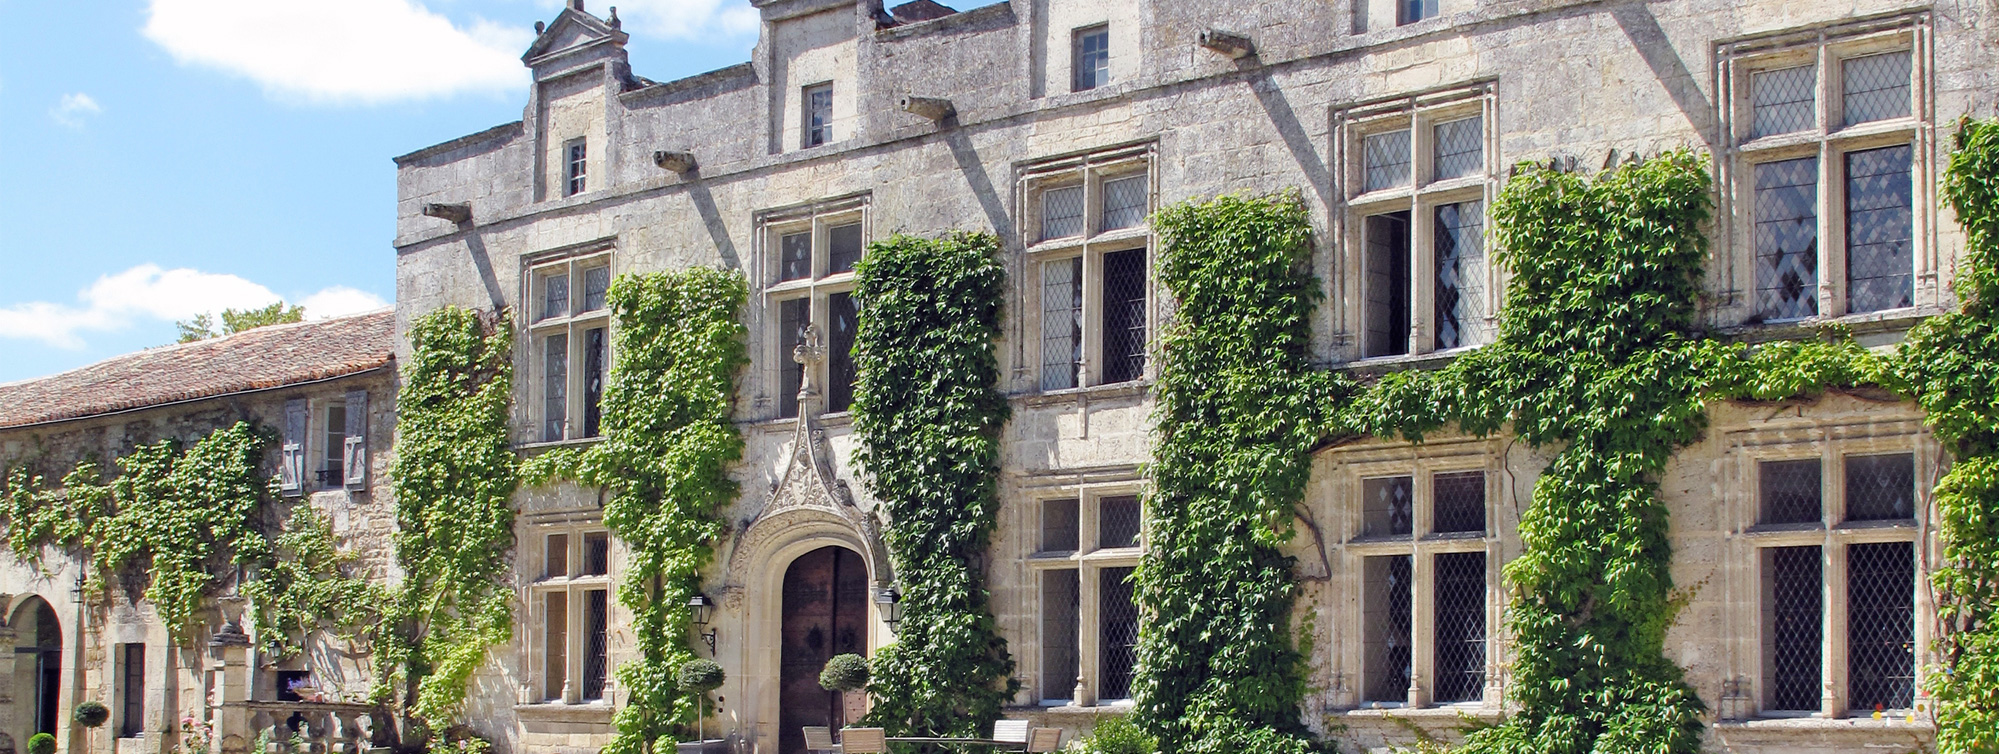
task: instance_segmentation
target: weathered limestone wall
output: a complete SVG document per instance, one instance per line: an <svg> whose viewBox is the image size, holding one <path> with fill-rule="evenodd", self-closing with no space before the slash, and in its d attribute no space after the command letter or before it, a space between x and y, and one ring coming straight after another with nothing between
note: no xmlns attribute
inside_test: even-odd
<svg viewBox="0 0 1999 754"><path fill-rule="evenodd" d="M533 123L483 133L400 158L397 240L399 322L446 304L518 308L530 262L571 249L610 248L614 274L711 264L745 270L755 287L747 317L754 363L743 377L739 415L749 444L738 474L745 494L728 516L749 533L795 457L793 420L776 419L782 358L774 301L761 291L775 279L776 240L759 218L840 197L862 198L865 238L991 229L1005 241L1011 287L999 357L1014 407L1002 461L1004 513L989 568L995 610L1019 663L1021 713L1081 730L1102 707L1041 707L1040 624L1040 576L1051 564L1036 558L1042 500L1073 497L1089 502L1137 490L1148 446L1150 400L1144 383L1061 391L1039 389L1038 239L1035 172L1049 159L1145 144L1152 207L1237 190L1299 189L1317 229L1314 269L1329 294L1315 329L1321 360L1338 365L1359 357L1361 292L1347 205L1356 157L1341 114L1359 103L1468 90L1487 119L1489 179L1468 189L1489 199L1514 162L1560 160L1593 171L1610 158L1687 147L1723 155L1720 47L1734 39L1923 7L1891 0L1603 2L1572 0L1444 1L1444 17L1396 27L1390 3L1351 1L1064 3L1020 0L877 32L863 7L838 2L762 1L766 33L749 63L674 83L626 83L606 73L606 169L617 181L572 198L533 199ZM1520 547L1510 528L1547 456L1504 443L1438 441L1418 451L1376 444L1327 452L1316 469L1311 504L1320 532L1297 543L1317 637L1310 722L1335 726L1370 746L1403 729L1390 716L1439 730L1456 724L1456 710L1353 710L1340 685L1355 681L1357 554L1342 548L1353 527L1351 468L1473 447L1494 476L1494 518L1489 577ZM1671 649L1712 708L1741 711L1724 688L1746 675L1743 582L1749 572L1738 520L1714 516L1742 452L1714 439L1683 454L1664 484L1682 557L1676 575L1693 596ZM775 743L773 597L760 594L800 550L760 539L746 565L731 556L747 533L720 546L710 596L723 595L717 655L731 675L722 692L724 725L769 753ZM1999 21L1990 10L1953 3L1926 11L1928 92L1938 132L1960 114L1991 117L1999 103ZM1747 249L1733 236L1747 209L1725 207L1714 241L1713 324L1735 328L1748 317ZM1871 738L1843 732L1875 721L1760 721L1716 727L1713 746L1862 745ZM1113 84L1095 91L1068 92L1067 36L1076 23L1111 22ZM1962 237L1944 212L1932 213L1919 231L1936 258L1917 313L1940 311ZM798 91L811 78L836 84L835 144L797 149ZM609 740L598 711L526 709L518 717L570 715L544 733L516 733L527 744L587 748ZM517 647L491 671L510 680L475 703L504 731L506 713L534 662ZM855 481L849 425L836 414L823 422L836 476ZM1212 28L1251 37L1258 54L1237 61L1198 45L1199 32ZM1805 411L1809 416L1903 416L1907 407L1830 399ZM939 125L896 108L900 95L950 98L957 115ZM521 437L529 439L535 393L529 349L519 348ZM423 202L470 202L475 220L466 228L420 214ZM1713 438L1769 422L1744 408L1718 408ZM650 164L654 150L692 151L700 169L682 176ZM838 525L821 520L793 530L795 543L849 542ZM1871 344L1894 339L1907 316L1862 326ZM1073 555L1082 568L1119 567L1126 553ZM1154 326L1170 312L1154 289L1148 311ZM1939 138L1928 138L1919 163L1936 166ZM872 506L859 482L851 483L860 510ZM1502 605L1494 601L1487 624L1497 630Z"/></svg>

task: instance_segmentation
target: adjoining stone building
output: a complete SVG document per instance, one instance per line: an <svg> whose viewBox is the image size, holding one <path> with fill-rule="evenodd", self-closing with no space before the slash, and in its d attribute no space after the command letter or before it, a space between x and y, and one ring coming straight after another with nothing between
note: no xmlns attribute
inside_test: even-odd
<svg viewBox="0 0 1999 754"><path fill-rule="evenodd" d="M898 233L997 232L1010 277L1000 358L1013 413L1004 438L1001 526L986 566L996 610L1024 686L1007 713L1078 731L1127 704L1137 618L1127 577L1144 547L1140 465L1148 454L1152 336L1172 309L1154 280L1150 210L1228 191L1300 190L1316 225L1314 271L1326 285L1315 348L1328 367L1367 373L1434 366L1492 339L1506 276L1486 246L1485 212L1514 163L1533 160L1587 171L1683 146L1711 153L1719 190L1708 283L1710 326L1750 341L1807 336L1816 323L1847 325L1870 347L1894 343L1918 319L1946 310L1962 235L1937 198L1943 135L1958 116L1993 117L1999 85L1999 10L1988 5L1877 0L1266 0L1015 0L947 14L930 2L885 9L878 0L755 0L762 31L750 62L677 81L651 82L629 69L615 11L600 19L574 0L523 57L534 76L522 120L398 157L398 321L450 304L510 313L517 337L516 437L522 452L590 442L609 341L602 294L612 275L702 265L742 269L751 279L750 366L742 381L743 491L705 590L720 606L704 628L728 674L720 717L743 751L796 754L799 725L838 724L851 713L811 681L829 653L880 648L894 632L870 598L895 584L866 520L878 514L851 466L852 266L868 243ZM1917 747L1931 738L1923 681L1935 619L1924 577L1935 560L1928 493L1947 461L1911 404L1838 395L1805 404L1715 406L1708 438L1680 454L1664 476L1677 583L1691 591L1667 647L1711 710L1710 747L1747 752ZM1320 453L1296 550L1314 636L1308 723L1353 744L1410 743L1410 725L1447 737L1464 716L1497 717L1507 684L1501 564L1521 551L1515 525L1546 457L1508 440L1442 436L1422 445L1372 441ZM605 678L632 642L609 588L622 554L603 530L594 491L561 488L520 493L518 637L479 676L471 713L507 750L590 752L609 740L618 691ZM823 362L790 359L801 332L830 346Z"/></svg>
<svg viewBox="0 0 1999 754"><path fill-rule="evenodd" d="M188 444L242 421L270 429L278 440L265 455L264 474L278 481L281 506L311 505L326 517L341 548L354 555L356 570L386 581L397 574L391 537L396 521L386 477L395 419L394 314L386 312L260 328L229 336L142 351L53 376L0 385L0 469L32 471L55 483L80 463L93 461L112 474L115 461L141 446L171 439ZM184 716L207 722L220 702L223 676L207 646L225 625L239 637L249 623L232 579L199 617L197 635L175 642L153 604L120 587L99 595L85 592L86 576L102 583L117 576L86 573L88 558L46 546L34 560L0 559L0 752L23 752L34 733L53 733L62 752L156 753L170 750ZM262 649L238 644L230 676L248 684L245 696L275 702L287 680L308 675L330 699L357 699L369 692L373 669L369 657L350 643L325 635L309 642L303 656L282 661ZM86 700L104 703L112 713L104 726L91 732L71 722L72 710ZM281 703L257 711L256 721L269 731L292 714ZM363 728L350 713L343 729L350 737ZM333 725L317 716L310 723L324 735Z"/></svg>

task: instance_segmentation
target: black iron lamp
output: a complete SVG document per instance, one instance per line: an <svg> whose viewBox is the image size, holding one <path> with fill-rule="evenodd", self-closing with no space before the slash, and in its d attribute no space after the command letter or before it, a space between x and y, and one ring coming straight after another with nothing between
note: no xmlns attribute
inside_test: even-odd
<svg viewBox="0 0 1999 754"><path fill-rule="evenodd" d="M874 600L891 632L893 632L901 618L900 593L894 586L885 586L876 591Z"/></svg>
<svg viewBox="0 0 1999 754"><path fill-rule="evenodd" d="M696 593L689 599L688 604L692 613L692 624L697 627L697 636L703 640L709 647L712 653L716 650L717 640L717 629L710 628L704 632L698 630L698 627L707 626L711 618L714 605L702 594Z"/></svg>

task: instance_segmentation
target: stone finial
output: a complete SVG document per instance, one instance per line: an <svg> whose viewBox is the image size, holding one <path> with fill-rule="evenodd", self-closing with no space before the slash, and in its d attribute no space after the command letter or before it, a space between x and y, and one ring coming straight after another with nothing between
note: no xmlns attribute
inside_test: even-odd
<svg viewBox="0 0 1999 754"><path fill-rule="evenodd" d="M621 21L618 15L616 6L609 6L609 15L607 21L609 26L614 29L621 29Z"/></svg>
<svg viewBox="0 0 1999 754"><path fill-rule="evenodd" d="M570 8L579 12L585 12L584 0L569 0L568 4Z"/></svg>
<svg viewBox="0 0 1999 754"><path fill-rule="evenodd" d="M546 26L544 22L540 21L536 21L533 25L534 30L537 35L544 34Z"/></svg>
<svg viewBox="0 0 1999 754"><path fill-rule="evenodd" d="M1253 43L1248 37L1214 29L1209 29L1198 33L1198 45L1223 54L1232 59L1240 59L1254 53Z"/></svg>
<svg viewBox="0 0 1999 754"><path fill-rule="evenodd" d="M898 107L906 112L918 115L934 122L941 121L955 114L954 106L949 99L905 95L899 98Z"/></svg>

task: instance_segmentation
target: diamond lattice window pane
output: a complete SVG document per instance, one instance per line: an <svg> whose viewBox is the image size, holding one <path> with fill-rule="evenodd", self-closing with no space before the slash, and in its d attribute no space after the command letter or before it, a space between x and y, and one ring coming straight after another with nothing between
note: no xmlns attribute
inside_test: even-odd
<svg viewBox="0 0 1999 754"><path fill-rule="evenodd" d="M1363 140L1364 166L1363 191L1372 191L1407 185L1411 177L1411 143L1409 130L1399 130L1366 136Z"/></svg>
<svg viewBox="0 0 1999 754"><path fill-rule="evenodd" d="M1846 157L1846 228L1848 279L1848 311L1858 313L1912 306L1913 262L1911 147L1904 145L1849 153Z"/></svg>
<svg viewBox="0 0 1999 754"><path fill-rule="evenodd" d="M852 271L863 254L862 229L858 222L830 228L828 232L829 254L829 265L828 274L835 274Z"/></svg>
<svg viewBox="0 0 1999 754"><path fill-rule="evenodd" d="M805 279L811 275L811 245L812 235L809 231L783 235L780 240L779 281Z"/></svg>
<svg viewBox="0 0 1999 754"><path fill-rule="evenodd" d="M1434 179L1439 181L1479 174L1483 167L1483 136L1482 117L1472 117L1439 124L1434 127Z"/></svg>
<svg viewBox="0 0 1999 754"><path fill-rule="evenodd" d="M804 366L793 359L793 349L804 340L805 329L809 324L810 299L798 298L779 302L779 326L777 337L780 348L778 362L779 378L779 391L778 400L780 416L786 418L796 417L799 409L798 394L802 387Z"/></svg>
<svg viewBox="0 0 1999 754"><path fill-rule="evenodd" d="M1101 220L1102 230L1107 231L1138 226L1144 221L1147 207L1147 178L1143 174L1103 182L1103 212Z"/></svg>
<svg viewBox="0 0 1999 754"><path fill-rule="evenodd" d="M1906 520L1914 517L1914 455L1903 453L1882 455L1850 456L1845 458L1846 519L1852 521L1877 520Z"/></svg>
<svg viewBox="0 0 1999 754"><path fill-rule="evenodd" d="M1392 536L1407 535L1412 532L1413 489L1413 478L1405 476L1363 479L1362 488L1363 536Z"/></svg>
<svg viewBox="0 0 1999 754"><path fill-rule="evenodd" d="M585 312L599 310L605 308L608 289L610 282L610 274L608 266L600 266L584 270L584 290L583 303L579 310Z"/></svg>
<svg viewBox="0 0 1999 754"><path fill-rule="evenodd" d="M1817 315L1818 255L1817 208L1818 158L1810 157L1755 164L1755 223L1753 232L1756 261L1756 305L1759 316L1766 320L1787 320Z"/></svg>
<svg viewBox="0 0 1999 754"><path fill-rule="evenodd" d="M1848 548L1848 708L1858 711L1912 708L1914 687L1913 604L1915 581L1913 545L1908 542L1855 544Z"/></svg>
<svg viewBox="0 0 1999 754"><path fill-rule="evenodd" d="M1138 248L1104 254L1103 260L1103 325L1101 384L1112 384L1140 379L1144 373L1146 358L1146 249Z"/></svg>
<svg viewBox="0 0 1999 754"><path fill-rule="evenodd" d="M1796 67L1752 73L1751 78L1752 138L1809 130L1815 125L1815 65L1805 65Z"/></svg>
<svg viewBox="0 0 1999 754"><path fill-rule="evenodd" d="M1136 648L1139 631L1139 613L1134 600L1134 586L1130 581L1134 568L1104 568L1099 573L1100 604L1099 609L1100 635L1099 699L1129 699L1136 660Z"/></svg>
<svg viewBox="0 0 1999 754"><path fill-rule="evenodd" d="M827 377L825 410L829 412L841 412L849 410L853 400L857 369L854 358L858 313L852 294L843 292L829 295L827 299L828 320L827 327Z"/></svg>
<svg viewBox="0 0 1999 754"><path fill-rule="evenodd" d="M1077 569L1043 571L1042 578L1042 614L1040 643L1042 662L1041 695L1043 699L1071 699L1080 671L1078 650L1079 632L1079 579Z"/></svg>
<svg viewBox="0 0 1999 754"><path fill-rule="evenodd" d="M1769 548L1763 551L1764 589L1763 603L1767 628L1765 670L1767 678L1766 705L1768 709L1780 711L1818 710L1821 706L1822 637L1823 632L1822 591L1822 561L1819 547Z"/></svg>
<svg viewBox="0 0 1999 754"><path fill-rule="evenodd" d="M1363 690L1365 701L1400 703L1407 702L1412 660L1412 614L1411 557L1407 555L1365 558Z"/></svg>
<svg viewBox="0 0 1999 754"><path fill-rule="evenodd" d="M567 421L568 337L565 333L548 336L544 342L544 370L543 374L544 410L543 441L564 440Z"/></svg>
<svg viewBox="0 0 1999 754"><path fill-rule="evenodd" d="M1084 209L1084 186L1077 185L1046 190L1041 196L1042 206L1042 219L1041 238L1045 240L1080 235L1083 231Z"/></svg>
<svg viewBox="0 0 1999 754"><path fill-rule="evenodd" d="M1483 201L1439 205L1435 210L1435 241L1434 250L1435 272L1434 313L1436 318L1435 347L1442 350L1471 344L1477 328L1483 320L1485 264L1482 239L1483 223Z"/></svg>
<svg viewBox="0 0 1999 754"><path fill-rule="evenodd" d="M1434 624L1435 628L1434 661L1435 685L1434 700L1440 704L1478 700L1483 697L1486 635L1485 607L1486 585L1485 552L1438 554L1435 558Z"/></svg>
<svg viewBox="0 0 1999 754"><path fill-rule="evenodd" d="M1136 496L1103 497L1099 502L1099 548L1118 548L1135 547L1139 545L1142 516L1140 499Z"/></svg>
<svg viewBox="0 0 1999 754"><path fill-rule="evenodd" d="M1042 500L1042 527L1040 551L1049 552L1072 552L1078 549L1079 502L1076 498Z"/></svg>
<svg viewBox="0 0 1999 754"><path fill-rule="evenodd" d="M1849 58L1842 62L1844 126L1910 116L1912 108L1911 85L1911 56L1908 50Z"/></svg>
<svg viewBox="0 0 1999 754"><path fill-rule="evenodd" d="M541 313L538 319L544 319L567 316L569 312L569 276L565 274L553 274L543 277L543 296Z"/></svg>
<svg viewBox="0 0 1999 754"><path fill-rule="evenodd" d="M1045 262L1042 267L1042 298L1041 389L1046 390L1077 388L1081 356L1082 260L1077 258Z"/></svg>
<svg viewBox="0 0 1999 754"><path fill-rule="evenodd" d="M585 592L585 623L584 670L581 698L585 700L599 700L603 698L609 669L608 660L608 590L598 589Z"/></svg>
<svg viewBox="0 0 1999 754"><path fill-rule="evenodd" d="M1822 464L1818 458L1798 460L1768 461L1758 463L1758 484L1760 503L1760 522L1766 524L1800 524L1821 522Z"/></svg>
<svg viewBox="0 0 1999 754"><path fill-rule="evenodd" d="M1439 474L1432 476L1434 513L1433 530L1438 533L1484 532L1486 528L1486 495L1485 474L1481 470Z"/></svg>

